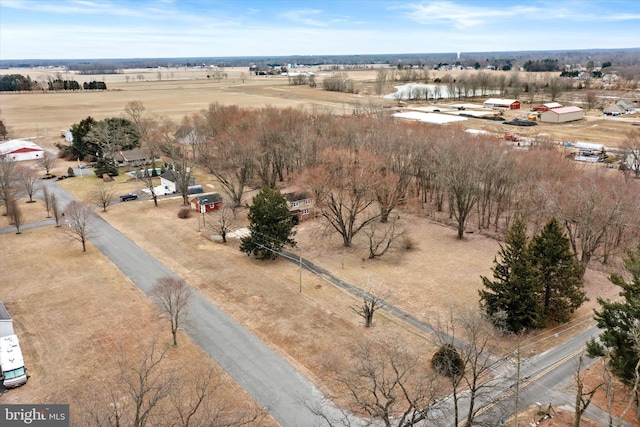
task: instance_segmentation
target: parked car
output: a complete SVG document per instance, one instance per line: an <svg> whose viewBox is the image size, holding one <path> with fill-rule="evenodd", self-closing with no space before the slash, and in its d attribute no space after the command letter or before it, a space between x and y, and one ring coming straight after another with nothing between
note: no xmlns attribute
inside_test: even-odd
<svg viewBox="0 0 640 427"><path fill-rule="evenodd" d="M133 193L126 193L128 194L121 195L120 198L122 202L128 201L130 200L134 200L138 199L138 195Z"/></svg>

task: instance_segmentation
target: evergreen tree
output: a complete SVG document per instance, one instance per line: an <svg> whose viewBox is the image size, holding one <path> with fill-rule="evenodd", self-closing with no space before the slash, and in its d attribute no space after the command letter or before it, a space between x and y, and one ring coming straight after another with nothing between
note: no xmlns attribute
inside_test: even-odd
<svg viewBox="0 0 640 427"><path fill-rule="evenodd" d="M539 291L539 306L542 311L541 315L545 320L555 322L568 322L571 315L586 299L581 276L581 271L574 254L570 251L570 241L565 235L557 219L552 217L538 235L534 236L529 246L529 250L535 277L536 287Z"/></svg>
<svg viewBox="0 0 640 427"><path fill-rule="evenodd" d="M70 150L74 158L81 160L88 156L96 156L99 149L97 145L89 143L85 140L86 135L89 133L96 122L91 116L89 116L78 123L71 126L70 130L73 140Z"/></svg>
<svg viewBox="0 0 640 427"><path fill-rule="evenodd" d="M102 177L105 173L111 176L118 176L119 172L114 160L110 158L105 158L103 157L98 159L95 165L94 172L97 177Z"/></svg>
<svg viewBox="0 0 640 427"><path fill-rule="evenodd" d="M278 189L268 187L264 187L254 198L248 214L250 235L241 239L240 250L248 255L252 254L260 260L277 258L277 253L286 245L294 247L296 243L292 238L295 234L292 217L285 199Z"/></svg>
<svg viewBox="0 0 640 427"><path fill-rule="evenodd" d="M540 326L539 317L540 310L535 287L535 282L532 277L532 268L528 250L528 240L526 234L526 223L521 219L517 219L507 233L505 246L501 246L499 253L501 260L494 260L493 274L494 280L492 281L485 277L481 277L486 290L480 290L480 305L490 321L496 326L517 334L527 328L536 328Z"/></svg>
<svg viewBox="0 0 640 427"><path fill-rule="evenodd" d="M614 374L627 383L631 383L634 379L635 373L634 371L640 357L637 347L639 344L634 337L640 327L640 243L635 250L629 250L623 264L631 277L631 281L627 282L623 277L617 274L611 274L609 280L623 290L619 293L623 300L616 302L606 301L598 297L598 302L602 308L600 311L595 311L595 318L598 327L604 330L599 337L599 341L592 339L587 346L589 357L609 355L609 363Z"/></svg>

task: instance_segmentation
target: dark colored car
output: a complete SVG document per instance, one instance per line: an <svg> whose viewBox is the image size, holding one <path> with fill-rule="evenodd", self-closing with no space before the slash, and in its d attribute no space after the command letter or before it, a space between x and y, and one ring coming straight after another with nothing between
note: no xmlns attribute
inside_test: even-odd
<svg viewBox="0 0 640 427"><path fill-rule="evenodd" d="M119 196L122 202L123 202L131 200L135 200L138 199L138 195L136 194L130 193Z"/></svg>

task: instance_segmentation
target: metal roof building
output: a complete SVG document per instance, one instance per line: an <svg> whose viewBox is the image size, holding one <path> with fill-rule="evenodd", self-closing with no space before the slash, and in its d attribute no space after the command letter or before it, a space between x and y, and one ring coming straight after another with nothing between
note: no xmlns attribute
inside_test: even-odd
<svg viewBox="0 0 640 427"><path fill-rule="evenodd" d="M0 143L0 158L7 158L14 161L18 161L40 159L44 157L44 149L27 139L14 139Z"/></svg>
<svg viewBox="0 0 640 427"><path fill-rule="evenodd" d="M584 110L578 107L570 106L571 107L566 107L551 109L540 114L540 122L561 123L573 121L580 120L584 118Z"/></svg>

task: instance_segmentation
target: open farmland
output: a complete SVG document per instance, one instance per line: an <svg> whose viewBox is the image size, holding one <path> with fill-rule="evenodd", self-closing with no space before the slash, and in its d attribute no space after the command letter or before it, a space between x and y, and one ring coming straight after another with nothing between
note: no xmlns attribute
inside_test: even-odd
<svg viewBox="0 0 640 427"><path fill-rule="evenodd" d="M176 215L181 203L179 199L168 198L156 209L149 200L112 206L103 217L178 274L321 385L327 374L323 366L323 358L334 349L348 347L355 335L418 337L423 354L432 354L434 350L426 335L390 317L377 315L374 329L363 332L361 321L350 309L359 301L318 277L298 270L297 266L281 259L273 263L258 262L239 252L235 241L225 245L210 241L206 232L199 231L197 217L179 221ZM12 136L41 136L36 142L49 147L60 140L59 131L91 114L96 119L122 115L125 103L140 99L149 111L180 121L183 115L197 112L213 102L249 107L272 106L291 106L349 115L356 103L388 105L388 101L360 95L350 95L288 85L284 77L252 77L242 84L238 72L219 82L201 77L178 79L176 70L173 80L122 80L124 76L105 76L111 90L104 92L53 93L0 95L3 120L11 127ZM414 250L364 262L367 246L363 236L350 248L343 248L338 240L321 235L317 222L311 221L299 226L296 238L305 257L355 285L365 286L368 280L386 284L394 289L390 302L423 320L446 314L450 305L476 305L481 275L488 275L499 244L494 239L475 233L458 242L452 229L433 222L429 215L409 211L402 213L417 244ZM85 257L76 246L67 246L54 231L32 230L18 237L12 234L0 236L3 248L11 247L8 263L31 262L24 254L32 253L36 242L46 241L48 250L61 256L46 262L41 274L55 276L66 258L79 262ZM591 315L596 296L614 297L616 290L609 287L605 271L587 272L587 288L591 301L580 309L573 324L584 325ZM48 301L47 309L52 316L57 307L68 304L68 296L62 292L54 295L40 290L29 299L35 306L40 299ZM86 199L90 184L99 181L91 176L59 183L81 199ZM137 311L139 304L148 304L141 295L137 299L123 301L121 309L103 315L116 318L119 312ZM470 118L468 127L504 133L504 126ZM25 269L16 269L11 283L35 285L36 280ZM575 126L577 130L567 132L577 139L593 141L594 129ZM548 335L541 333L530 337L529 353L542 350L550 340L536 346ZM376 74L368 72L349 72L366 90ZM41 372L57 360L38 360L43 355L35 352L27 355ZM27 206L29 220L43 219L43 206L41 202ZM73 318L83 318L91 304L72 304ZM87 295L99 301L134 290L115 287L109 295ZM120 178L115 181L119 193L130 191L135 184ZM36 318L19 327L29 336L38 329ZM74 285L75 292L82 293L88 279L81 276ZM218 183L204 176L199 183L219 191ZM29 307L18 305L14 315L29 318ZM564 134L554 134L551 125L543 130L552 138L567 139ZM98 325L83 323L83 333L90 336ZM623 139L623 132L607 127L604 133ZM618 122L610 124L594 117L595 126L618 126ZM63 173L72 163L60 163L56 173ZM61 283L75 282L75 275L60 277ZM51 397L38 388L33 399ZM127 283L127 279L113 272L116 283ZM504 340L504 351L509 350L515 343ZM109 263L90 253L96 263ZM63 345L72 347L78 342L70 340ZM59 255L55 249L59 246L66 249ZM33 390L33 382L21 390ZM105 340L116 340L115 332ZM194 349L195 357L203 357ZM5 217L2 226L9 226ZM155 78L152 72L146 79Z"/></svg>
<svg viewBox="0 0 640 427"><path fill-rule="evenodd" d="M375 69L347 71L348 77L354 81L355 94L331 92L305 85L297 86L290 85L287 76L251 76L246 68L230 68L226 70L227 78L219 80L207 76L207 69L189 69L182 67L173 69L154 69L126 70L125 74L93 75L61 74L64 79L75 79L80 83L93 80L104 81L108 87L107 91L50 92L13 94L4 92L0 94L0 115L10 130L12 137L38 137L44 143L56 141L61 129L65 129L90 115L96 119L122 116L125 105L130 101L141 100L150 113L168 117L179 123L185 115L196 113L214 102L248 108L258 108L266 106L302 108L311 111L327 112L340 115L351 114L355 109L372 106L391 107L389 113L411 109L410 105L398 106L394 100L374 95ZM598 111L589 111L585 120L564 124L539 123L536 127L514 129L501 123L478 119L469 119L461 125L467 128L482 129L499 135L513 131L528 137L540 136L557 141L585 141L618 147L632 128L633 117L606 118ZM1 74L18 73L43 81L56 74L56 70L44 69L0 69ZM533 104L523 101L522 110L506 111L505 119L512 119L524 114L534 106L546 101L541 96ZM602 101L621 97L638 97L637 93L621 91L598 91ZM574 91L564 94L567 105L580 105L582 94ZM421 102L415 106L429 105L446 108L457 102L445 100ZM451 75L455 78L460 72L433 71L431 75L433 79ZM319 82L332 73L312 68ZM395 93L394 83L387 82L384 93ZM483 98L469 100L481 109ZM538 73L538 79L542 78L544 73Z"/></svg>

